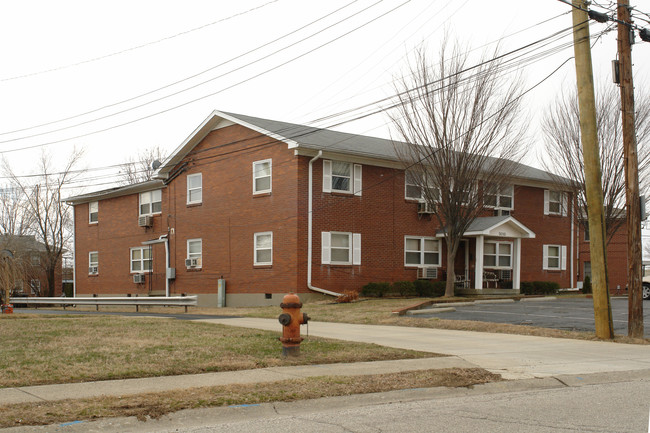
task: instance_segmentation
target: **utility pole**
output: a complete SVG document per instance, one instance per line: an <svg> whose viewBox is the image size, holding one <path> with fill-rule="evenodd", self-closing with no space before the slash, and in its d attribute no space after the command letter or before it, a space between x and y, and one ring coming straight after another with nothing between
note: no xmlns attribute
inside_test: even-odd
<svg viewBox="0 0 650 433"><path fill-rule="evenodd" d="M634 94L631 53L631 35L632 31L629 4L628 0L618 0L617 14L618 20L618 43L619 65L624 161L626 184L627 259L628 263L628 336L642 339L644 335L642 287L642 264L640 206L638 172L638 163L635 127Z"/></svg>
<svg viewBox="0 0 650 433"><path fill-rule="evenodd" d="M591 257L593 297L596 337L603 339L612 339L614 335L609 294L606 262L605 231L601 169L597 134L596 115L592 65L590 44L588 6L586 0L572 0L573 10L572 9L575 60L580 118L581 140L585 170L585 183L590 241L590 257Z"/></svg>

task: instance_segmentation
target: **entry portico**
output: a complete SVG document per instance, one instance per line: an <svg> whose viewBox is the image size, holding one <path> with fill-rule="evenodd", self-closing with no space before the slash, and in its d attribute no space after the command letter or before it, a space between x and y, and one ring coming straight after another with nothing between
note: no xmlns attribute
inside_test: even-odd
<svg viewBox="0 0 650 433"><path fill-rule="evenodd" d="M513 217L509 215L481 217L475 219L470 225L463 238L475 238L474 271L473 285L475 290L483 291L485 283L495 282L495 287L498 281L497 272L511 273L513 291L519 292L520 288L521 256L521 240L535 238L535 233ZM469 278L469 253L465 251L465 275ZM464 244L469 247L469 241ZM472 286L466 283L465 287ZM486 273L487 268L490 272Z"/></svg>

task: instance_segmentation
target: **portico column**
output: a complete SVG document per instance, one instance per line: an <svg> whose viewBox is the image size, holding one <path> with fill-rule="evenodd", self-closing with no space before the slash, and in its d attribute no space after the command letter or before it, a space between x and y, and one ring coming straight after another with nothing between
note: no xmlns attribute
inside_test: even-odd
<svg viewBox="0 0 650 433"><path fill-rule="evenodd" d="M475 288L482 291L483 281L483 261L484 239L484 235L478 235L476 242L475 265Z"/></svg>
<svg viewBox="0 0 650 433"><path fill-rule="evenodd" d="M520 274L521 252L521 238L514 238L514 246L513 269L513 274L512 279L513 289L519 291L520 289Z"/></svg>

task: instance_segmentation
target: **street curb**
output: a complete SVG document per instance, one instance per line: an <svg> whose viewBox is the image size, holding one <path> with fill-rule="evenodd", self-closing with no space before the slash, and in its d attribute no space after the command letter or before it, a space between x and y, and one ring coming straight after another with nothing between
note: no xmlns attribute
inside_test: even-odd
<svg viewBox="0 0 650 433"><path fill-rule="evenodd" d="M519 301L522 302L535 302L546 301L555 300L558 298L554 296L545 296L547 297L529 298L523 298Z"/></svg>
<svg viewBox="0 0 650 433"><path fill-rule="evenodd" d="M410 310L406 312L406 315L412 316L413 315L418 315L433 314L447 312L454 312L457 310L453 307L443 307L439 308L428 308L416 310Z"/></svg>

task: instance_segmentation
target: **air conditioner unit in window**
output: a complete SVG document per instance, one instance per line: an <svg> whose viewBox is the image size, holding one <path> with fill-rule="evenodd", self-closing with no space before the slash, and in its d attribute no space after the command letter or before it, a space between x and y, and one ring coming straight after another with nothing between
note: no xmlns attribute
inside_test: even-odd
<svg viewBox="0 0 650 433"><path fill-rule="evenodd" d="M419 202L418 205L418 213L421 214L430 214L434 213L433 205L432 205L427 202Z"/></svg>
<svg viewBox="0 0 650 433"><path fill-rule="evenodd" d="M98 267L96 266L90 266L89 269L89 274L97 274L98 272Z"/></svg>
<svg viewBox="0 0 650 433"><path fill-rule="evenodd" d="M137 274L133 275L133 282L137 284L140 284L145 283L145 275L143 274Z"/></svg>
<svg viewBox="0 0 650 433"><path fill-rule="evenodd" d="M189 258L191 259L186 259L185 262L186 267L196 267L200 266L200 259L196 258Z"/></svg>
<svg viewBox="0 0 650 433"><path fill-rule="evenodd" d="M151 227L153 224L153 217L150 215L146 215L144 216L140 216L138 219L138 225L141 227Z"/></svg>
<svg viewBox="0 0 650 433"><path fill-rule="evenodd" d="M418 269L418 274L417 278L420 279L437 279L438 277L438 268L436 267L421 267L419 268Z"/></svg>

